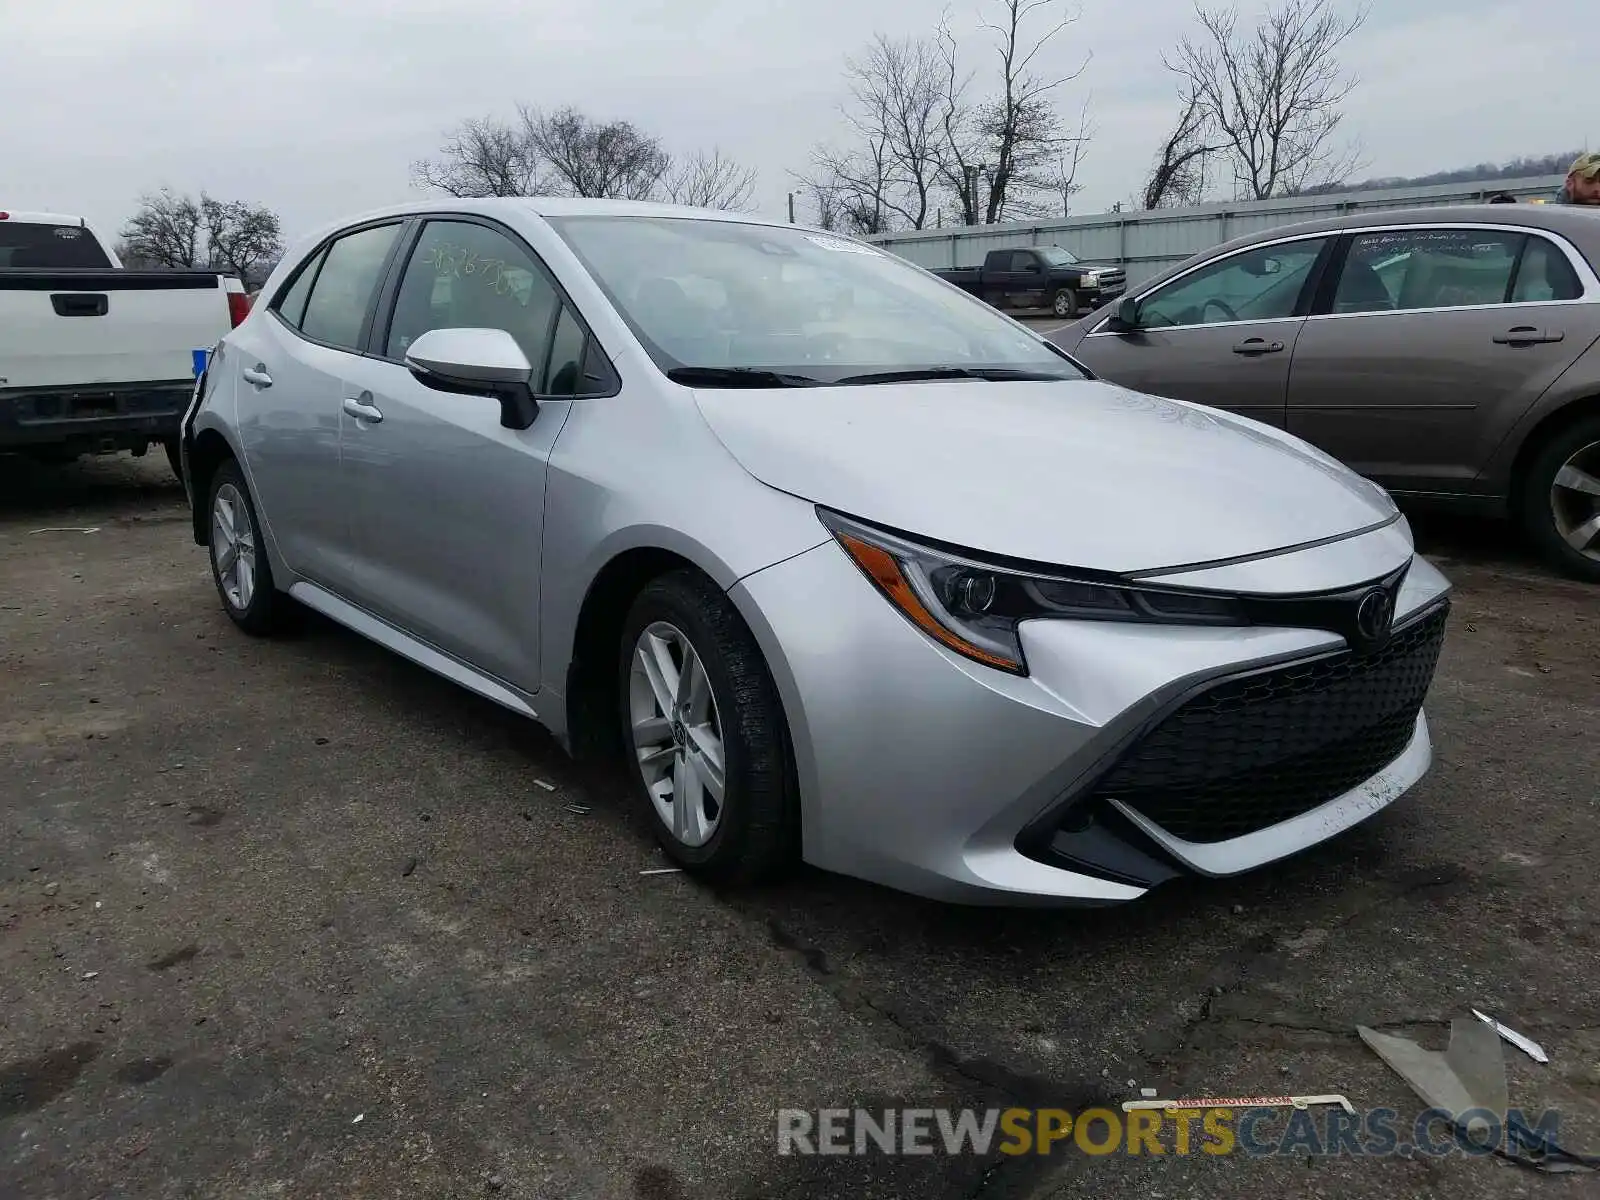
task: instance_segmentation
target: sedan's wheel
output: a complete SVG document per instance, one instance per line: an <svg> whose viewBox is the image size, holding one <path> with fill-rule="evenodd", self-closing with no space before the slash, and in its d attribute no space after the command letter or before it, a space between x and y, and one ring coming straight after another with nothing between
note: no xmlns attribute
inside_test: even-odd
<svg viewBox="0 0 1600 1200"><path fill-rule="evenodd" d="M753 881L773 875L793 859L798 830L786 729L776 691L753 637L724 594L697 575L686 571L666 575L647 586L635 601L623 633L620 665L621 717L634 780L645 798L659 840L670 857L685 866L730 880Z"/></svg>
<svg viewBox="0 0 1600 1200"><path fill-rule="evenodd" d="M1075 316L1077 311L1077 299L1075 293L1070 289L1061 289L1054 294L1052 308L1055 316L1063 318L1070 318Z"/></svg>
<svg viewBox="0 0 1600 1200"><path fill-rule="evenodd" d="M213 578L228 615L242 629L255 635L270 633L280 624L286 600L275 591L269 563L261 546L258 521L246 485L236 464L231 461L223 463L213 475L209 501L209 547Z"/></svg>
<svg viewBox="0 0 1600 1200"><path fill-rule="evenodd" d="M641 775L659 820L684 846L701 847L709 840L718 826L726 793L725 760L721 721L705 669L688 638L669 622L655 622L643 631L636 642L629 694L633 741Z"/></svg>
<svg viewBox="0 0 1600 1200"><path fill-rule="evenodd" d="M1527 472L1522 494L1522 517L1525 528L1553 565L1578 578L1600 582L1600 418L1587 418L1560 432L1538 451Z"/></svg>

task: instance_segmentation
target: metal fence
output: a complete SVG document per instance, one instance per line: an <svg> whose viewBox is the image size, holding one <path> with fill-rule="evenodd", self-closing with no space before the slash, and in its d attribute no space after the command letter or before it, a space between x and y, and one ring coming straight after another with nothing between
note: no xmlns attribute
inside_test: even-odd
<svg viewBox="0 0 1600 1200"><path fill-rule="evenodd" d="M1197 253L1242 235L1294 223L1356 212L1481 203L1502 191L1523 200L1555 197L1564 181L1562 176L1537 177L1204 205L1190 208L1112 213L1053 220L901 232L873 236L867 239L910 261L928 268L970 267L981 264L987 252L998 249L1056 245L1088 262L1123 265L1130 284L1136 284Z"/></svg>

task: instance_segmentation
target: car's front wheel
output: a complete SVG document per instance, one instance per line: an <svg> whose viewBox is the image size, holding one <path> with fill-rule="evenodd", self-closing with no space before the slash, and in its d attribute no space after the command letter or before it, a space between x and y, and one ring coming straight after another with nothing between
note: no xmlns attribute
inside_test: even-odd
<svg viewBox="0 0 1600 1200"><path fill-rule="evenodd" d="M1052 309L1055 316L1063 318L1070 318L1076 315L1078 307L1077 297L1071 289L1066 288L1056 291L1053 298Z"/></svg>
<svg viewBox="0 0 1600 1200"><path fill-rule="evenodd" d="M686 570L663 575L640 591L624 624L619 661L620 716L631 777L646 806L661 845L675 863L729 882L757 882L779 874L796 858L799 830L787 729L777 691L755 639L727 597L704 577Z"/></svg>
<svg viewBox="0 0 1600 1200"><path fill-rule="evenodd" d="M1574 577L1600 583L1600 417L1587 417L1560 431L1537 451L1525 476L1521 498L1521 520L1530 538L1552 564Z"/></svg>
<svg viewBox="0 0 1600 1200"><path fill-rule="evenodd" d="M212 476L208 499L210 561L214 582L228 616L242 629L257 636L273 632L282 625L289 599L276 590L262 542L259 521L244 478L237 464L231 460L221 463Z"/></svg>

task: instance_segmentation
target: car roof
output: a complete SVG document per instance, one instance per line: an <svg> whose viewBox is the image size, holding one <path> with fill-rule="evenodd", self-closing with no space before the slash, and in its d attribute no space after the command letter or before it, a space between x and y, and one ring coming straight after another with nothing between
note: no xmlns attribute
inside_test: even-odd
<svg viewBox="0 0 1600 1200"><path fill-rule="evenodd" d="M745 213L646 201L552 197L510 197L458 198L445 196L393 205L346 217L326 224L320 234L386 217L438 212L477 214L494 218L531 212L542 217L612 216L698 218L761 225L779 225L779 221Z"/></svg>
<svg viewBox="0 0 1600 1200"><path fill-rule="evenodd" d="M16 223L39 224L62 226L74 225L83 226L87 224L82 216L44 212L28 212L6 209L0 204L0 212L6 213L8 222Z"/></svg>

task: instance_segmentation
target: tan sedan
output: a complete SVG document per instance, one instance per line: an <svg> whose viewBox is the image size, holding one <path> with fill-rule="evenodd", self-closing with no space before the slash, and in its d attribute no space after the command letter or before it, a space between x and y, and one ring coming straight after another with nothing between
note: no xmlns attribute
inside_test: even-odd
<svg viewBox="0 0 1600 1200"><path fill-rule="evenodd" d="M1600 581L1600 211L1579 207L1483 205L1362 214L1273 229L1245 237L1201 254L1133 290L1123 300L1055 333L1051 338L1100 376L1139 390L1223 408L1285 429L1326 451L1398 495L1510 515L1551 562L1575 577Z"/></svg>

